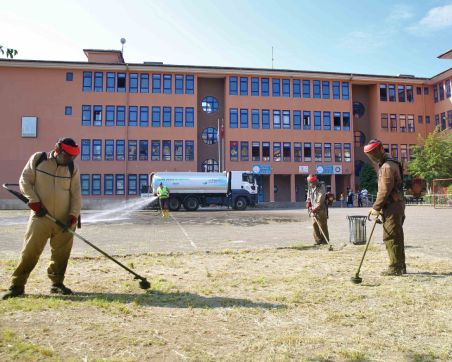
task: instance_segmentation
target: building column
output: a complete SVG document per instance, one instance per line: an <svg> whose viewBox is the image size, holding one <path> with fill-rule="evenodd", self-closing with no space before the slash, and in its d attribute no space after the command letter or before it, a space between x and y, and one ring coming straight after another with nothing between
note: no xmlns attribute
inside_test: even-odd
<svg viewBox="0 0 452 362"><path fill-rule="evenodd" d="M295 174L291 174L290 177L290 198L291 202L296 202L296 198L295 185L296 187L295 180Z"/></svg>
<svg viewBox="0 0 452 362"><path fill-rule="evenodd" d="M269 188L270 202L275 202L274 184L274 174L270 174L269 181Z"/></svg>
<svg viewBox="0 0 452 362"><path fill-rule="evenodd" d="M331 193L334 195L336 195L336 175L334 174L332 175L331 176Z"/></svg>

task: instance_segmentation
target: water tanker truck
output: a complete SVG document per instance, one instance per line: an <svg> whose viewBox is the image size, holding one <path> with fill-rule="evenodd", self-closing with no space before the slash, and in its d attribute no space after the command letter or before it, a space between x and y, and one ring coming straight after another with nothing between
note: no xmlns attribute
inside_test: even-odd
<svg viewBox="0 0 452 362"><path fill-rule="evenodd" d="M182 205L187 211L195 211L201 206L205 207L211 205L230 206L237 210L244 210L249 206L255 206L257 202L258 186L254 174L250 172L238 171L223 172L225 173L187 172L156 172L150 174L150 193L156 196L157 190L161 182L170 190L169 208L173 211L179 210Z"/></svg>

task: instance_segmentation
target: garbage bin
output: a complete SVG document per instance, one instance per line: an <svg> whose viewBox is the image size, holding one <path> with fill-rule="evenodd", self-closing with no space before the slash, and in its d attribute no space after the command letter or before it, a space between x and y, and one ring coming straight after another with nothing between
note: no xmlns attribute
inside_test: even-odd
<svg viewBox="0 0 452 362"><path fill-rule="evenodd" d="M349 233L350 243L352 243L356 245L365 244L366 242L366 224L367 216L347 216L347 217L349 221Z"/></svg>

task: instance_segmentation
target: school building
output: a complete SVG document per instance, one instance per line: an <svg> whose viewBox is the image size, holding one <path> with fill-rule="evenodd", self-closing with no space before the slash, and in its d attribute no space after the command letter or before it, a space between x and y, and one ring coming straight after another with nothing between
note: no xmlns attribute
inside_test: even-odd
<svg viewBox="0 0 452 362"><path fill-rule="evenodd" d="M348 187L357 190L359 170L367 159L363 152L363 145L372 138L381 139L390 154L406 164L412 156L412 147L438 125L443 129L452 128L451 68L431 78L423 78L402 74L395 76L290 70L171 65L155 62L132 64L125 62L121 51L84 49L88 62L76 62L0 59L0 104L1 110L0 161L1 183L16 183L25 164L32 153L51 149L59 137L72 137L81 145L81 153L76 162L80 169L84 203L108 199L124 200L137 197L146 189L149 173L157 171L203 171L252 170L258 175L261 186L260 201L279 202L305 201L306 175L316 173L336 195ZM4 204L12 198L3 189L0 198ZM452 58L450 51L439 57L446 59Z"/></svg>

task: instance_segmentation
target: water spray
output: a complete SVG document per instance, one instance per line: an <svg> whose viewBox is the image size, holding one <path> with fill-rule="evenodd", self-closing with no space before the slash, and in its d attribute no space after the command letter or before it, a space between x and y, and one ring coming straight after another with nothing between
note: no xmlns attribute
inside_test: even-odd
<svg viewBox="0 0 452 362"><path fill-rule="evenodd" d="M49 219L63 229L69 232L90 246L109 259L133 275L134 275L134 279L139 279L139 287L142 289L150 289L150 284L145 277L141 276L117 260L105 252L71 229L66 227L64 223L48 214L44 216ZM2 186L9 192L18 198L25 203L28 204L29 200L24 195L17 191L9 189L9 186L13 186L17 187L17 184L3 184Z"/></svg>

